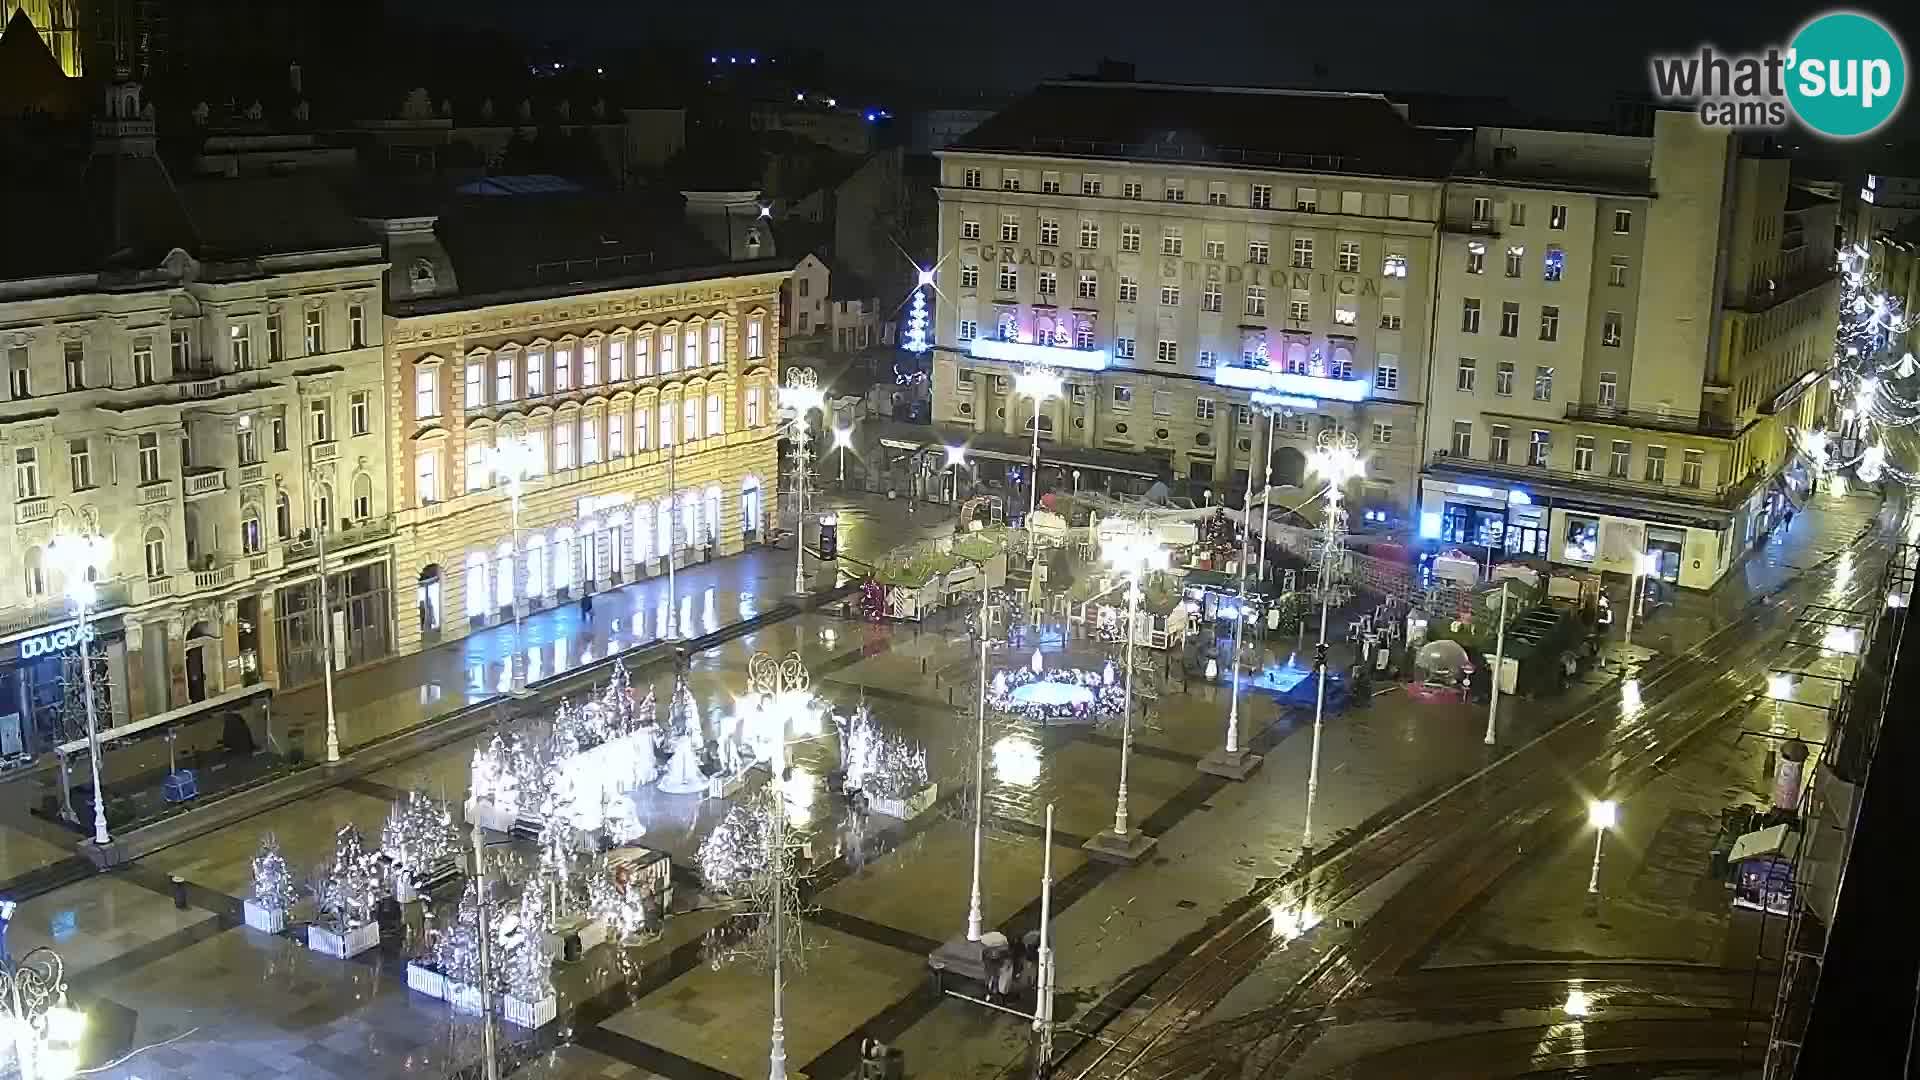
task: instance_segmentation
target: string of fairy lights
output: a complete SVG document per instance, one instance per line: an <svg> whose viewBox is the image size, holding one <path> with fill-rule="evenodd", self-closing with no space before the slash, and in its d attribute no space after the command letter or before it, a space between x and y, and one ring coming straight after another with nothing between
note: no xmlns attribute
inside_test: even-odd
<svg viewBox="0 0 1920 1080"><path fill-rule="evenodd" d="M1920 424L1920 387L1912 383L1920 368L1912 352L1898 350L1914 324L1898 298L1882 290L1865 246L1855 245L1839 253L1840 299L1831 378L1837 400L1849 400L1836 417L1838 436L1821 425L1795 431L1797 445L1817 472L1829 474L1851 470L1862 483L1875 484L1887 478L1906 487L1920 486L1920 472L1908 467L1915 462L1915 427ZM1888 448L1891 438L1904 453L1897 455L1909 465L1897 463Z"/></svg>

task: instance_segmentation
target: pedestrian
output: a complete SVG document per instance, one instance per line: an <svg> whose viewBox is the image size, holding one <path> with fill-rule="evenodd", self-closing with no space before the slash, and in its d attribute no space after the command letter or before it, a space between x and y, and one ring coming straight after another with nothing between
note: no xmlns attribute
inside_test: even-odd
<svg viewBox="0 0 1920 1080"><path fill-rule="evenodd" d="M584 620L591 620L593 611L593 605L591 593L583 593L580 599L579 606L580 612Z"/></svg>

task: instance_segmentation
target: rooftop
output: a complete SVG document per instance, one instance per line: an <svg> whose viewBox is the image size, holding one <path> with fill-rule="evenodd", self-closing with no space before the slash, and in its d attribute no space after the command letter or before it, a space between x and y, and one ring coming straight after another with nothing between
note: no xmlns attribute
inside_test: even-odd
<svg viewBox="0 0 1920 1080"><path fill-rule="evenodd" d="M1376 95L1138 83L1060 82L1042 84L962 138L953 149L1108 159L1177 161L1323 172L1441 179L1456 153L1453 137L1413 126L1387 98Z"/></svg>

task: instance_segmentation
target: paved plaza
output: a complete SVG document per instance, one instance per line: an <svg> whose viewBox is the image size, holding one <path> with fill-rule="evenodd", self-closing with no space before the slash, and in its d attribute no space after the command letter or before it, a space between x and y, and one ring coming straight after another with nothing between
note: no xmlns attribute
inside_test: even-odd
<svg viewBox="0 0 1920 1080"><path fill-rule="evenodd" d="M417 788L459 804L481 731L97 875L76 864L72 834L24 813L7 795L32 788L31 776L0 788L0 876L22 902L8 941L15 955L45 943L63 953L75 996L112 1049L163 1044L98 1074L111 1080L440 1077L479 1060L478 1022L406 989L399 956L381 951L339 962L239 925L258 838L273 832L296 868L310 871L331 855L334 831L348 822L375 836L396 799ZM923 743L942 792L933 810L908 823L874 816L856 827L824 782L838 755L830 737L801 747L794 762L812 837L811 944L803 969L789 973L786 1022L789 1068L818 1080L854 1075L860 1039L877 1036L905 1049L910 1076L995 1077L1026 1052L1024 1022L936 992L925 955L965 928L972 839L965 801L974 723L964 671L973 645L962 622L881 628L815 610L760 627L695 657L690 682L701 709L729 708L753 653L800 653L819 692L842 712L865 702L881 722ZM1132 868L1087 859L1080 846L1113 823L1121 744L1116 729L991 722L985 798L989 819L982 886L986 922L1015 937L1038 924L1044 807L1055 807L1054 904L1062 1020L1070 1027L1113 990L1181 949L1229 907L1300 858L1312 715L1256 693L1242 699L1241 728L1267 762L1244 784L1202 774L1196 765L1222 742L1226 690L1173 678L1137 725L1129 776L1130 820L1159 841L1148 861ZM702 938L719 920L685 871L662 938L624 951L599 949L559 972L561 1020L534 1034L510 1027L516 1076L717 1078L765 1075L770 976L748 965L711 965ZM1600 695L1619 694L1616 672L1602 672L1554 700L1505 700L1500 747L1483 746L1484 706L1413 703L1395 689L1331 717L1323 732L1320 793L1312 812L1316 847L1329 851L1441 791ZM501 692L511 627L340 678L343 740L352 747ZM525 640L559 671L663 632L664 581L654 580L596 598L590 625L571 607L528 618ZM791 549L720 561L679 574L682 622L705 633L757 613L792 591ZM641 806L648 839L683 867L726 810L724 802L649 793ZM1835 552L1844 528L1805 514L1730 589L1763 591ZM1461 956L1575 948L1545 915L1531 923L1493 906L1447 946ZM850 554L867 558L909 535L945 529L946 520L878 500L842 508ZM1636 821L1610 871L1653 892L1678 888L1651 863L1663 824ZM1677 606L1669 626L1657 616L1643 639L1674 649L1719 614ZM1523 883L1507 904L1565 906L1558 884ZM313 722L316 690L284 694L275 712ZM673 668L663 661L633 673L666 700ZM993 666L1024 664L1025 649L994 655ZM1704 939L1674 955L1700 959L1714 951ZM1557 854L1541 883L1565 874ZM1745 596L1713 599L1737 612Z"/></svg>

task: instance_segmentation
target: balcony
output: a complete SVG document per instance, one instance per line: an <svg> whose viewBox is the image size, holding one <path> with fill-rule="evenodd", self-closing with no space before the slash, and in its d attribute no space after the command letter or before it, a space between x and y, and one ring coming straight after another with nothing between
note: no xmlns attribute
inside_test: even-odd
<svg viewBox="0 0 1920 1080"><path fill-rule="evenodd" d="M209 569L191 572L191 589L196 592L218 588L231 583L238 578L239 563L229 562Z"/></svg>
<svg viewBox="0 0 1920 1080"><path fill-rule="evenodd" d="M1734 421L1700 414L1626 408L1587 402L1569 402L1566 408L1566 419L1600 423L1632 428L1655 430L1722 438L1730 437L1737 433L1738 428Z"/></svg>
<svg viewBox="0 0 1920 1080"><path fill-rule="evenodd" d="M201 467L187 472L183 478L185 499L191 500L227 491L227 478L225 469Z"/></svg>
<svg viewBox="0 0 1920 1080"><path fill-rule="evenodd" d="M1442 221L1442 231L1447 233L1495 237L1500 235L1499 224L1491 218L1482 219L1464 215L1449 215Z"/></svg>
<svg viewBox="0 0 1920 1080"><path fill-rule="evenodd" d="M334 529L328 532L325 539L330 555L389 538L393 535L394 523L391 515L384 515L353 523L350 527ZM286 542L282 547L285 565L318 556L318 541L311 530L304 530L299 538Z"/></svg>
<svg viewBox="0 0 1920 1080"><path fill-rule="evenodd" d="M53 505L49 496L39 496L17 500L15 506L15 519L17 525L25 525L47 520L52 517Z"/></svg>
<svg viewBox="0 0 1920 1080"><path fill-rule="evenodd" d="M173 484L171 480L159 480L142 484L139 488L137 501L139 505L150 505L170 501L173 494Z"/></svg>
<svg viewBox="0 0 1920 1080"><path fill-rule="evenodd" d="M339 444L332 440L324 442L318 442L311 445L310 450L311 460L315 463L321 463L335 460L338 456L339 450Z"/></svg>
<svg viewBox="0 0 1920 1080"><path fill-rule="evenodd" d="M1541 467L1455 456L1443 451L1434 454L1428 464L1432 472L1495 477L1517 483L1559 486L1587 494L1600 493L1691 504L1706 508L1725 509L1738 505L1750 488L1749 482L1695 487L1609 476L1601 472L1585 472Z"/></svg>
<svg viewBox="0 0 1920 1080"><path fill-rule="evenodd" d="M240 471L240 482L243 486L262 482L264 478L264 465L259 463L241 465Z"/></svg>

